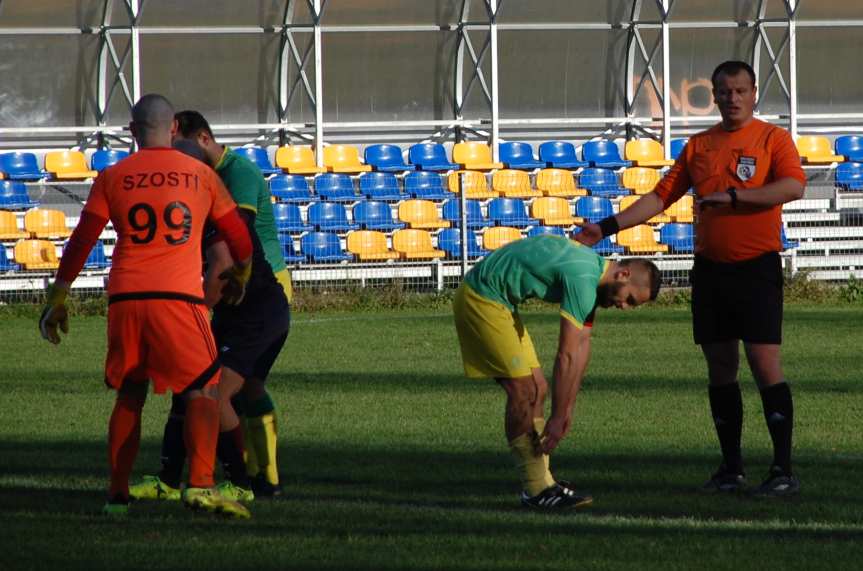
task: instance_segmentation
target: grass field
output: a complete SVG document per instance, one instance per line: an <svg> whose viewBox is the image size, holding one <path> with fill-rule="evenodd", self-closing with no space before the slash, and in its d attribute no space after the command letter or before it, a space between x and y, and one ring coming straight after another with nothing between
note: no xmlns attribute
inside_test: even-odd
<svg viewBox="0 0 863 571"><path fill-rule="evenodd" d="M503 392L492 383L463 380L450 314L445 311L296 315L292 334L270 380L281 420L280 464L286 490L284 500L254 503L252 521L226 522L188 513L177 503L137 503L126 522L100 517L106 482L105 432L113 397L101 384L105 319L97 317L75 317L71 334L58 349L40 341L34 319L4 316L0 328L0 569L412 569L853 569L863 557L863 500L859 477L863 463L863 385L860 378L863 314L858 306L788 307L786 313L785 368L796 398L796 460L804 494L790 502L703 496L694 491L719 462L708 410L703 359L691 341L688 310L681 308L647 308L629 312L607 311L598 316L588 378L577 406L573 431L551 460L554 472L593 492L596 500L590 511L550 515L523 511L517 504L518 487L502 433ZM747 370L742 375L745 411L744 446L750 480L760 481L771 453L757 393ZM142 449L135 474L152 473L158 466L159 439L170 399L151 396L145 411ZM558 316L550 310L529 312L524 316L549 374L558 326Z"/></svg>

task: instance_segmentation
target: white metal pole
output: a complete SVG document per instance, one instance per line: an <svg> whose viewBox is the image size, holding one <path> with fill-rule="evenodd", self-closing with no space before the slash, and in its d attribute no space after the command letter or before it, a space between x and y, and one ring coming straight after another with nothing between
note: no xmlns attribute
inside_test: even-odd
<svg viewBox="0 0 863 571"><path fill-rule="evenodd" d="M796 12L797 0L788 0L789 16L788 26L789 40L789 83L790 99L789 104L790 108L789 112L790 118L790 131L792 138L796 138L798 133L797 99L796 38Z"/></svg>
<svg viewBox="0 0 863 571"><path fill-rule="evenodd" d="M138 22L140 11L140 0L128 0L130 11L132 17L131 28L131 35L130 39L131 43L132 71L132 87L133 103L135 103L142 97L142 84L140 64L140 31L138 26Z"/></svg>
<svg viewBox="0 0 863 571"><path fill-rule="evenodd" d="M322 81L322 54L321 27L320 23L321 17L321 0L314 0L313 4L314 12L314 39L315 61L315 152L317 167L323 167L323 104Z"/></svg>
<svg viewBox="0 0 863 571"><path fill-rule="evenodd" d="M671 122L671 89L669 32L668 13L670 0L662 0L662 6L663 10L662 19L663 68L663 138L664 156L665 160L670 160Z"/></svg>
<svg viewBox="0 0 863 571"><path fill-rule="evenodd" d="M496 18L497 14L498 0L488 0L490 21L489 25L491 58L491 119L492 123L491 136L491 142L492 158L493 162L498 162L499 158L499 100L498 67L498 48L497 25Z"/></svg>

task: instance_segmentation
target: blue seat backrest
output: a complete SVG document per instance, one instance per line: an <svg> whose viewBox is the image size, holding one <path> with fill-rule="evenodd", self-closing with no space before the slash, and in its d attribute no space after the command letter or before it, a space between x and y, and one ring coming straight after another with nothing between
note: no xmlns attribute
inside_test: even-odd
<svg viewBox="0 0 863 571"><path fill-rule="evenodd" d="M112 150L102 149L95 151L91 158L91 168L99 172L110 166L112 166L121 160L129 156L128 151L122 150Z"/></svg>
<svg viewBox="0 0 863 571"><path fill-rule="evenodd" d="M439 190L443 190L443 181L441 175L435 172L419 171L414 171L407 174L405 178L405 188L408 192L417 188L422 188Z"/></svg>
<svg viewBox="0 0 863 571"><path fill-rule="evenodd" d="M501 162L508 163L516 162L525 160L530 161L537 160L533 155L533 151L530 144L522 142L506 142L499 145L499 157Z"/></svg>
<svg viewBox="0 0 863 571"><path fill-rule="evenodd" d="M605 197L588 196L578 198L576 205L576 215L580 217L589 218L595 220L604 218L613 214L613 207L611 201Z"/></svg>
<svg viewBox="0 0 863 571"><path fill-rule="evenodd" d="M613 141L605 140L598 140L596 141L589 141L584 144L583 149L584 160L593 162L618 161L622 160L617 146Z"/></svg>
<svg viewBox="0 0 863 571"><path fill-rule="evenodd" d="M289 191L294 190L309 191L308 181L304 176L288 174L283 174L281 175L277 175L270 179L269 182L271 190Z"/></svg>
<svg viewBox="0 0 863 571"><path fill-rule="evenodd" d="M376 167L385 166L406 166L402 154L401 148L396 145L383 144L367 146L364 151L364 155L365 163Z"/></svg>
<svg viewBox="0 0 863 571"><path fill-rule="evenodd" d="M689 139L671 139L670 154L672 159L676 160L677 158L683 150Z"/></svg>

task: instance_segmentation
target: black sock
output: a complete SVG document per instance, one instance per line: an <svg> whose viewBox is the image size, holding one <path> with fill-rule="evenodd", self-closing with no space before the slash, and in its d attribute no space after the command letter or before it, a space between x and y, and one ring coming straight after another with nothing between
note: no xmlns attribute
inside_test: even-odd
<svg viewBox="0 0 863 571"><path fill-rule="evenodd" d="M761 393L765 417L774 448L774 466L778 466L786 475L791 475L791 458L793 419L793 400L789 385L784 382L764 388Z"/></svg>
<svg viewBox="0 0 863 571"><path fill-rule="evenodd" d="M162 469L158 477L166 484L175 488L179 488L186 459L186 452L184 436L185 402L182 396L174 395L170 414L164 429L161 454Z"/></svg>
<svg viewBox="0 0 863 571"><path fill-rule="evenodd" d="M235 485L245 488L249 488L250 484L246 469L244 458L243 441L242 429L238 425L235 429L219 433L217 444L217 456L221 463L227 478Z"/></svg>
<svg viewBox="0 0 863 571"><path fill-rule="evenodd" d="M734 473L743 474L743 467L741 451L741 439L743 416L743 408L740 388L738 383L717 386L709 386L709 399L714 423L719 440L726 469Z"/></svg>

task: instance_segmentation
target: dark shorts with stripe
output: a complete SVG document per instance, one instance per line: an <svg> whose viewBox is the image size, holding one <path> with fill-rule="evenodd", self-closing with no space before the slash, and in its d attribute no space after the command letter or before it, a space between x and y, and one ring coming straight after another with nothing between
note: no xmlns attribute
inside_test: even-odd
<svg viewBox="0 0 863 571"><path fill-rule="evenodd" d="M783 311L783 287L784 281L779 253L772 252L753 259L734 263L718 263L697 255L691 272L693 329L695 344L706 344L737 340L753 343L770 344L781 344Z"/></svg>
<svg viewBox="0 0 863 571"><path fill-rule="evenodd" d="M235 371L246 379L254 377L262 380L266 379L288 336L291 318L290 307L283 294L273 299L271 304L255 304L255 307L245 307L233 308L220 305L215 309L211 323L219 353L219 358L223 365Z"/></svg>

